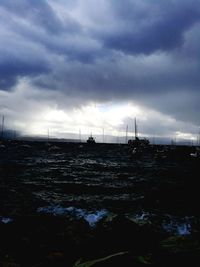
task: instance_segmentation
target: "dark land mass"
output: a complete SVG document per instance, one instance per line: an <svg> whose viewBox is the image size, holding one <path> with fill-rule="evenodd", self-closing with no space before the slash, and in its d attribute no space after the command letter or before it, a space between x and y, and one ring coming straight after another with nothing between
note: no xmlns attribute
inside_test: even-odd
<svg viewBox="0 0 200 267"><path fill-rule="evenodd" d="M3 142L0 146L0 266L5 267L41 267L48 266L52 267L69 266L79 267L134 266L171 266L183 264L190 266L199 266L200 258L200 222L199 168L200 160L198 156L191 157L191 153L195 154L195 148L183 146L150 146L137 151L134 155L129 145L107 144L65 143L53 143L18 141Z"/></svg>

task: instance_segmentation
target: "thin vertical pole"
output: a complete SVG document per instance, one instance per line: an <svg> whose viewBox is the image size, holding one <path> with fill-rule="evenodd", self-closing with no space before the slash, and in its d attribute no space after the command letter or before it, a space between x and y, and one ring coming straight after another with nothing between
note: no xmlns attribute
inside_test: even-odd
<svg viewBox="0 0 200 267"><path fill-rule="evenodd" d="M48 130L48 144L49 142L49 128Z"/></svg>
<svg viewBox="0 0 200 267"><path fill-rule="evenodd" d="M2 139L3 139L4 133L4 114L2 117L2 121L1 134Z"/></svg>
<svg viewBox="0 0 200 267"><path fill-rule="evenodd" d="M198 141L198 146L200 146L200 130L199 128Z"/></svg>
<svg viewBox="0 0 200 267"><path fill-rule="evenodd" d="M81 142L82 141L81 138L81 129L79 129L79 141Z"/></svg>
<svg viewBox="0 0 200 267"><path fill-rule="evenodd" d="M137 131L137 127L136 118L135 119L135 140L138 136L136 135L138 135Z"/></svg>
<svg viewBox="0 0 200 267"><path fill-rule="evenodd" d="M128 139L128 124L126 127L126 137L125 142L127 145Z"/></svg>

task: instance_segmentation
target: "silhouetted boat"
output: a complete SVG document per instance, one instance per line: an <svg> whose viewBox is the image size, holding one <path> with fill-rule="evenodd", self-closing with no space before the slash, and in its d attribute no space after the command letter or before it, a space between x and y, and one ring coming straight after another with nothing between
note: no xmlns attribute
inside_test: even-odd
<svg viewBox="0 0 200 267"><path fill-rule="evenodd" d="M142 148L143 147L147 147L150 143L148 139L144 138L145 139L140 139L138 136L137 126L136 122L136 118L135 120L135 139L132 139L128 140L128 145L129 145L134 148L138 147Z"/></svg>
<svg viewBox="0 0 200 267"><path fill-rule="evenodd" d="M87 143L90 144L95 144L96 143L94 138L91 133L91 137L90 135L88 139L87 138Z"/></svg>

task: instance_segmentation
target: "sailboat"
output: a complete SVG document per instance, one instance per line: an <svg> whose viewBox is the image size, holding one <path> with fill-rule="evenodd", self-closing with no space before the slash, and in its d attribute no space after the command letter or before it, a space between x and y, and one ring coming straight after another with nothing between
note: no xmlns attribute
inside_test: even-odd
<svg viewBox="0 0 200 267"><path fill-rule="evenodd" d="M144 147L148 146L150 142L149 141L148 139L144 138L145 139L140 139L138 136L138 131L136 119L135 117L135 139L132 139L128 140L128 145L129 145L134 148Z"/></svg>

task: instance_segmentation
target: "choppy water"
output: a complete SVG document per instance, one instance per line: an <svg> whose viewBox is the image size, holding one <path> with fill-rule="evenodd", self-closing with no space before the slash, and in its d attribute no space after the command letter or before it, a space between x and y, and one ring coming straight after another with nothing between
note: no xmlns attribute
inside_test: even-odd
<svg viewBox="0 0 200 267"><path fill-rule="evenodd" d="M43 143L32 143L28 145L12 144L0 150L0 199L1 203L0 216L9 218L16 214L30 214L39 212L66 213L70 212L86 219L91 225L103 217L109 212L128 214L145 221L146 219L155 221L161 218L161 223L167 231L178 231L186 234L191 232L191 226L199 217L199 211L197 205L199 201L198 185L198 169L199 162L188 157L190 150L184 149L184 158L181 153L169 158L156 158L156 148L150 149L138 157L133 157L129 148L124 145L107 145L99 144L92 146L85 144L59 144L48 146ZM147 214L152 214L148 218ZM192 218L188 221L187 217Z"/></svg>

